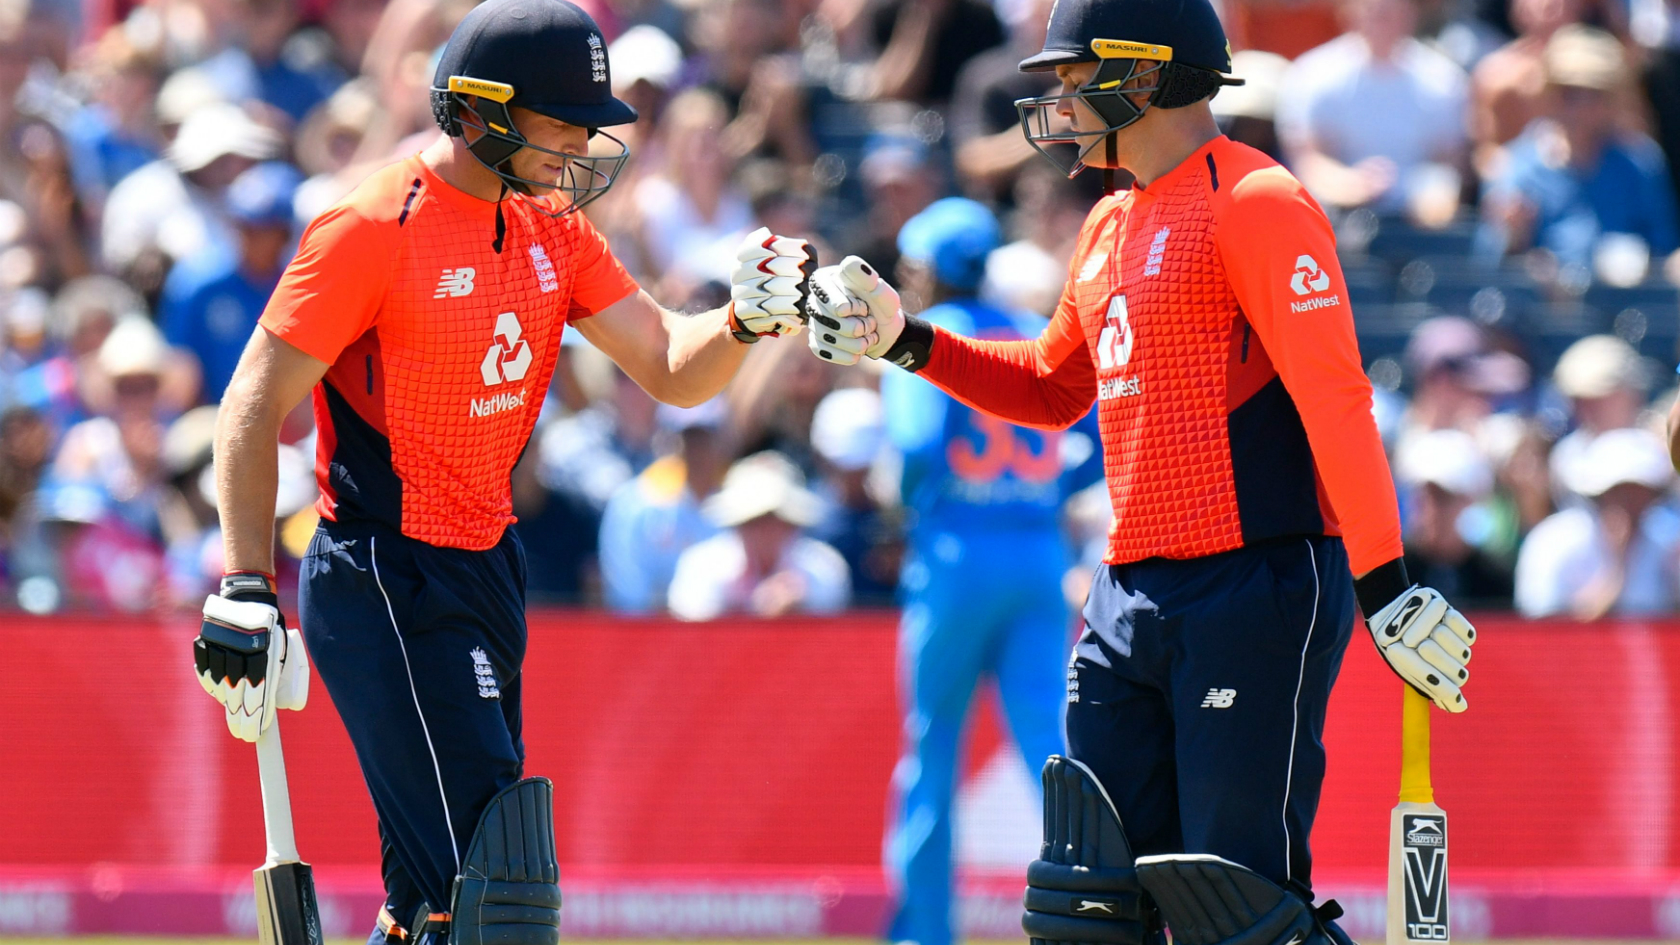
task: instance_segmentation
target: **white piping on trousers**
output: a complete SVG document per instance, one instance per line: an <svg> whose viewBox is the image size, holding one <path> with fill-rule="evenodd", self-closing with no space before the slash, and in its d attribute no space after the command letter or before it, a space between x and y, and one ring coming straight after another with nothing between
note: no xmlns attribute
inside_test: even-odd
<svg viewBox="0 0 1680 945"><path fill-rule="evenodd" d="M1293 718L1285 788L1282 807L1282 817L1285 841L1286 878L1293 879L1293 870L1288 820L1288 806L1290 791L1292 787L1293 759L1298 734L1299 716L1299 699L1304 679L1304 671L1307 652L1316 624L1316 616L1319 593L1319 582L1316 567L1316 557L1310 540L1306 540L1314 581L1313 608L1308 630L1301 652L1301 660L1293 709Z"/></svg>
<svg viewBox="0 0 1680 945"><path fill-rule="evenodd" d="M460 859L439 764L414 684L411 667L405 645L396 621L391 603L380 578L377 562L377 538L371 538L370 543L370 560L375 579L386 605L388 614L402 653L413 699L434 768L445 817L446 831L450 837L457 873L460 867Z"/></svg>

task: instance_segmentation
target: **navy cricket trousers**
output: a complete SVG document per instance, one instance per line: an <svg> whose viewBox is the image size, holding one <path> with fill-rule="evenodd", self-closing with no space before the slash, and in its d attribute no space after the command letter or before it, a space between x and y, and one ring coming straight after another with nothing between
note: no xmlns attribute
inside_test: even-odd
<svg viewBox="0 0 1680 945"><path fill-rule="evenodd" d="M511 530L491 549L480 552L431 546L373 522L323 522L313 537L300 573L300 622L314 667L347 727L377 813L388 909L406 927L423 902L434 911L448 911L453 881L484 808L496 793L521 778L524 753L521 737L520 670L526 647L524 554Z"/></svg>
<svg viewBox="0 0 1680 945"><path fill-rule="evenodd" d="M1071 756L1089 766L1107 788L1136 855L1208 852L1239 863L1311 899L1311 862L1308 841L1326 768L1322 735L1328 699L1350 636L1356 605L1345 550L1338 537L1294 537L1191 560L1156 559L1099 568L1084 613L1085 627L1072 655L1068 675L1067 732Z"/></svg>

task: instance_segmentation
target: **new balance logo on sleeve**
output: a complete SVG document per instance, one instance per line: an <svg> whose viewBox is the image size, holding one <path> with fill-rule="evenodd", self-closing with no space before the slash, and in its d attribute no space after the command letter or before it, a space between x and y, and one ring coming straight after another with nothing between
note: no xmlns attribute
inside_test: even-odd
<svg viewBox="0 0 1680 945"><path fill-rule="evenodd" d="M433 299L442 299L446 297L462 297L470 294L474 289L474 281L477 271L472 267L461 267L442 270L440 280L434 294Z"/></svg>
<svg viewBox="0 0 1680 945"><path fill-rule="evenodd" d="M1226 709L1232 707L1237 693L1235 689L1227 688L1212 688L1208 692L1201 704L1201 708Z"/></svg>

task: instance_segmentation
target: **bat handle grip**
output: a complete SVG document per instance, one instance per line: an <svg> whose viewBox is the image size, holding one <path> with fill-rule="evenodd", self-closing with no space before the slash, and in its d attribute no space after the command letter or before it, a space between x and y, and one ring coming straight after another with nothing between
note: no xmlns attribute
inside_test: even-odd
<svg viewBox="0 0 1680 945"><path fill-rule="evenodd" d="M1403 802L1429 804L1434 802L1430 770L1430 699L1407 684L1404 688L1402 715L1402 761L1399 800Z"/></svg>
<svg viewBox="0 0 1680 945"><path fill-rule="evenodd" d="M256 743L267 844L267 858L265 867L283 863L295 863L300 861L294 837L284 757L277 720L262 733Z"/></svg>

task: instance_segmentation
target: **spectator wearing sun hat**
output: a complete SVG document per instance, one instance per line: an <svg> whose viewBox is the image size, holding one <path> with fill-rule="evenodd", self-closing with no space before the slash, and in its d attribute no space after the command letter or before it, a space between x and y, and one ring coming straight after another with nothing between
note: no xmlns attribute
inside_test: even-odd
<svg viewBox="0 0 1680 945"><path fill-rule="evenodd" d="M822 517L822 501L806 488L800 470L784 455L769 450L740 459L731 467L719 492L705 503L705 513L724 531L689 548L679 557L668 597L671 613L684 620L710 620L735 612L770 617L798 613L831 613L845 608L851 596L850 575L844 558L831 546L803 533Z"/></svg>
<svg viewBox="0 0 1680 945"><path fill-rule="evenodd" d="M160 395L171 354L158 329L141 316L120 318L98 350L97 367L110 386L113 395L100 414L75 424L65 434L48 476L49 484L62 489L89 488L100 497L103 507L137 533L152 539L160 536L157 507L165 474L162 451L165 411Z"/></svg>
<svg viewBox="0 0 1680 945"><path fill-rule="evenodd" d="M1560 439L1551 451L1549 466L1559 504L1573 504L1579 500L1571 495L1569 467L1582 461L1594 440L1606 431L1634 426L1646 400L1647 381L1640 356L1627 342L1613 335L1591 335L1576 341L1561 356L1553 372L1553 381L1559 393L1568 399L1575 429Z"/></svg>
<svg viewBox="0 0 1680 945"><path fill-rule="evenodd" d="M220 203L224 191L239 174L255 163L278 155L281 137L234 105L214 102L193 112L184 119L164 159L148 163L122 179L111 191L105 207L102 234L103 259L110 270L121 274L140 262L148 252L160 252L171 261L190 257L208 245L232 246L235 236Z"/></svg>
<svg viewBox="0 0 1680 945"><path fill-rule="evenodd" d="M1608 614L1635 616L1672 614L1680 609L1680 572L1675 565L1680 549L1680 517L1668 495L1675 474L1665 448L1657 434L1639 427L1608 431L1594 439L1580 461L1567 467L1568 488L1590 500L1586 505L1565 509L1546 518L1530 532L1518 556L1515 579L1515 607L1530 618L1561 615L1591 620Z"/></svg>
<svg viewBox="0 0 1680 945"><path fill-rule="evenodd" d="M160 306L163 329L170 343L194 353L203 371L203 397L207 403L218 402L294 248L293 200L302 177L297 170L282 162L265 162L243 172L228 188L225 208L238 236L231 247L207 247L175 266L165 284Z"/></svg>
<svg viewBox="0 0 1680 945"><path fill-rule="evenodd" d="M1493 256L1542 246L1566 262L1588 263L1602 234L1630 234L1642 240L1655 258L1673 252L1680 243L1675 200L1666 160L1657 144L1644 135L1624 130L1619 99L1632 78L1621 43L1610 33L1573 23L1557 30L1547 41L1541 56L1546 81L1545 114L1508 145L1509 158L1502 171L1489 181L1484 195L1483 230L1478 238L1481 251Z"/></svg>

